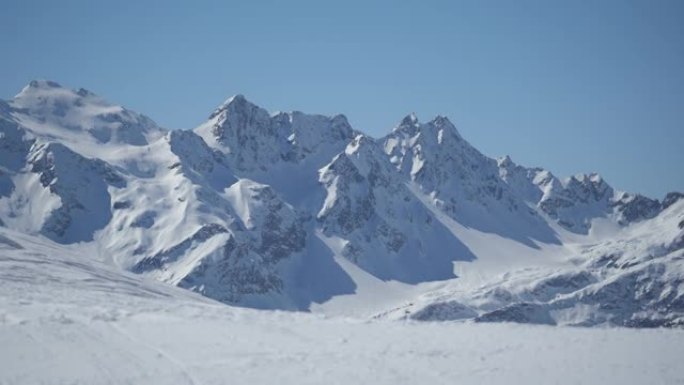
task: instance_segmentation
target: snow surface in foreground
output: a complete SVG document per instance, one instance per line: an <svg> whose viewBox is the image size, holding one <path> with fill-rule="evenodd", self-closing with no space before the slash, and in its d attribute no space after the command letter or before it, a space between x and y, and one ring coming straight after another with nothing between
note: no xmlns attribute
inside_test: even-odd
<svg viewBox="0 0 684 385"><path fill-rule="evenodd" d="M683 383L684 331L668 329L645 330L564 328L508 324L424 323L397 321L371 322L309 314L250 310L225 306L189 292L120 272L109 266L70 254L69 249L0 228L0 384L226 384L292 383L299 384L374 383L378 384L437 383L461 384L520 383L664 384Z"/></svg>

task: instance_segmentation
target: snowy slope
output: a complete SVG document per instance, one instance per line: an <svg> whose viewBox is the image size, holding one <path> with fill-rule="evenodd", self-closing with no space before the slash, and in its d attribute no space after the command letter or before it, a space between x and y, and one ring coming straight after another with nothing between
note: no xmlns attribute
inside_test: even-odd
<svg viewBox="0 0 684 385"><path fill-rule="evenodd" d="M460 241L434 218L434 214L424 207L404 184L399 174L395 173L381 149L372 139L359 134L348 146L320 171L320 180L327 190L325 202L317 215L323 234L329 237L338 237L344 244L341 254L368 272L383 280L394 280L410 283L448 279L453 277L453 260L471 260L475 258Z"/></svg>
<svg viewBox="0 0 684 385"><path fill-rule="evenodd" d="M470 319L580 325L679 326L684 307L681 296L683 195L675 192L662 201L616 190L596 173L560 179L544 169L519 166L508 157L493 160L470 145L446 117L438 117L424 124L410 114L386 137L376 140L354 130L343 115L329 117L295 112L271 114L239 95L228 99L194 130L166 131L144 116L108 102L86 90L71 90L51 81L33 81L11 100L0 102L0 227L32 236L45 237L90 260L194 291L223 302L253 308L300 310L366 318L412 318L424 320Z"/></svg>
<svg viewBox="0 0 684 385"><path fill-rule="evenodd" d="M337 384L360 383L391 384L403 383L470 384L551 383L563 384L590 383L612 384L677 383L684 381L684 370L679 362L684 351L684 333L680 330L591 329L501 324L391 322L371 322L287 312L260 311L226 306L187 291L128 273L80 254L84 249L0 228L0 384L117 384L128 383L203 384L247 383L252 384Z"/></svg>
<svg viewBox="0 0 684 385"><path fill-rule="evenodd" d="M456 280L438 290L424 294L407 309L411 318L426 320L453 320L469 318L485 321L508 321L549 324L592 326L597 325L616 325L644 327L681 325L684 321L684 264L684 201L680 201L667 209L655 220L635 224L605 241L568 244L565 248L573 252L546 250L544 257L555 256L555 263L541 263L512 267L496 273L489 269L489 275L483 279L470 279ZM395 315L403 317L407 314Z"/></svg>

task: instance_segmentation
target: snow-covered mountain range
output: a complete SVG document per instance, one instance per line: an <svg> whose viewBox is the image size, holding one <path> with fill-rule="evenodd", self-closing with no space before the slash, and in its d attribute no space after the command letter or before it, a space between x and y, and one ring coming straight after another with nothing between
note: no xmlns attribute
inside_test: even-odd
<svg viewBox="0 0 684 385"><path fill-rule="evenodd" d="M271 114L239 95L226 100L203 124L192 130L165 130L143 115L111 104L87 90L71 90L51 81L33 81L11 100L0 102L0 226L74 255L195 291L224 303L257 308L297 310L389 319L507 321L570 325L678 326L684 322L684 196L676 191L659 200L616 190L596 173L560 179L545 169L520 166L507 157L491 159L470 145L447 118L439 116L424 124L414 115L406 116L386 137L375 139L353 129L343 115L331 117L296 112Z"/></svg>

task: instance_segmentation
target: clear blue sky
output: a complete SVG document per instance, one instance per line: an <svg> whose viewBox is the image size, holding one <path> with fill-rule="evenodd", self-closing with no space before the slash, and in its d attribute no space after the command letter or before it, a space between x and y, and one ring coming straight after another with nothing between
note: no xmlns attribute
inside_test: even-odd
<svg viewBox="0 0 684 385"><path fill-rule="evenodd" d="M581 1L334 1L138 1L4 0L0 12L0 98L9 99L33 78L52 79L70 87L85 87L115 102L146 114L167 128L192 128L204 120L215 106L232 94L241 93L269 110L300 110L313 113L345 113L355 127L376 137L385 134L405 115L414 111L424 121L438 114L447 115L470 142L490 157L510 154L515 161L530 166L543 166L561 176L598 170L614 187L660 197L669 190L684 190L684 1Z"/></svg>

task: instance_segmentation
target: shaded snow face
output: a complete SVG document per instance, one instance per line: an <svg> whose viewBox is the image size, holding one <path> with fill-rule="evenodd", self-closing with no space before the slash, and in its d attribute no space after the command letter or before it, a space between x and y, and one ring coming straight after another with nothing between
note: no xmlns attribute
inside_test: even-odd
<svg viewBox="0 0 684 385"><path fill-rule="evenodd" d="M400 176L394 169L380 147L371 139L359 134L347 147L345 151L334 158L332 162L320 171L320 182L326 187L327 195L323 206L316 216L324 234L328 236L340 236L346 241L341 252L347 258L379 278L385 280L395 280L414 284L420 282L442 280L454 277L453 262L457 260L465 261L475 259L474 255L444 226L404 184Z"/></svg>
<svg viewBox="0 0 684 385"><path fill-rule="evenodd" d="M384 150L396 169L428 196L433 204L456 221L466 226L507 237L534 247L535 242L552 243L560 242L555 233L530 205L537 196L535 187L520 186L530 182L514 181L502 172L496 161L483 155L460 136L455 126L446 117L438 117L427 123L420 123L415 115L409 115L389 135L382 139ZM509 181L518 183L512 186Z"/></svg>
<svg viewBox="0 0 684 385"><path fill-rule="evenodd" d="M38 174L41 186L60 199L60 206L50 212L42 226L41 233L52 239L67 243L72 243L84 241L92 241L95 232L105 227L111 219L111 198L109 192L109 188L121 189L126 187L126 183L122 176L106 163L100 160L84 158L65 147L54 143L42 145L34 145L29 156L30 172Z"/></svg>
<svg viewBox="0 0 684 385"><path fill-rule="evenodd" d="M85 90L70 90L48 81L35 81L9 102L0 102L0 226L51 239L111 265L191 290L224 302L250 307L321 311L363 308L369 313L394 308L416 310L415 319L504 319L574 324L672 323L680 302L678 252L684 242L680 233L646 237L635 229L661 228L682 231L680 194L671 194L663 201L617 191L597 175L580 175L562 181L543 169L518 166L509 157L493 160L472 147L444 116L423 124L410 115L387 137L377 140L354 131L343 115L329 117L296 112L271 114L239 95L229 99L195 130L166 131L141 115L110 103ZM605 303L634 292L641 293L619 307L608 308ZM600 256L590 251L590 245L602 245ZM399 302L422 298L411 306ZM431 291L443 284L443 291Z"/></svg>

